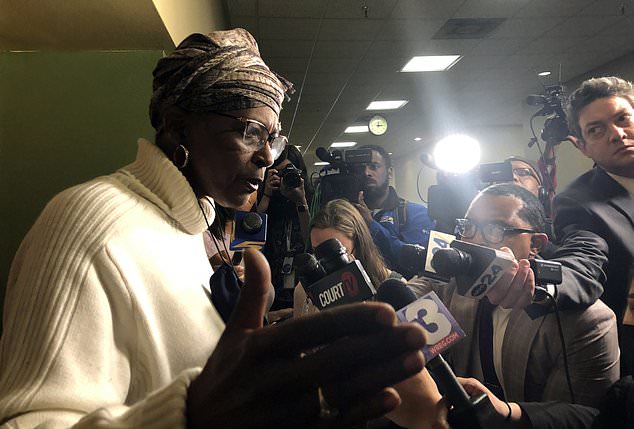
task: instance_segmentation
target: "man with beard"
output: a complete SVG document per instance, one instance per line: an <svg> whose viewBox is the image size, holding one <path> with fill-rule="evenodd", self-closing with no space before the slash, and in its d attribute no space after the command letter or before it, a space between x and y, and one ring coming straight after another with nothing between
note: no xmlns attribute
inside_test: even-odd
<svg viewBox="0 0 634 429"><path fill-rule="evenodd" d="M372 153L372 159L370 163L366 164L361 172L365 180L364 190L359 193L359 199L356 205L361 214L368 225L374 241L385 259L390 269L399 271L399 256L401 247L405 244L417 244L428 247L429 232L434 226L434 222L429 218L426 206L411 202L399 197L395 189L388 184L393 172L390 156L383 147L376 145L365 145L360 149L370 149Z"/></svg>

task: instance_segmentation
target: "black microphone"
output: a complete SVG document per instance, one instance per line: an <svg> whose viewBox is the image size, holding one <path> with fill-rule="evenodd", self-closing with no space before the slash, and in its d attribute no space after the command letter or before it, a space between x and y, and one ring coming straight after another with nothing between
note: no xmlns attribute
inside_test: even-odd
<svg viewBox="0 0 634 429"><path fill-rule="evenodd" d="M305 259L300 270L306 281L304 285L307 295L319 310L339 305L363 301L371 298L375 295L376 291L362 265L359 260L351 260L344 246L336 239L328 239L315 248L315 254L319 260L319 264L326 275L320 278L321 272L310 258Z"/></svg>
<svg viewBox="0 0 634 429"><path fill-rule="evenodd" d="M416 296L409 286L404 281L392 278L384 280L379 287L375 296L375 300L381 302L391 305L395 310L399 310L416 300Z"/></svg>
<svg viewBox="0 0 634 429"><path fill-rule="evenodd" d="M514 258L511 254L495 249L458 240L450 242L450 248L440 249L434 253L431 264L439 275L455 278L457 292L461 295L480 300L500 279L504 273L514 265Z"/></svg>
<svg viewBox="0 0 634 429"><path fill-rule="evenodd" d="M323 147L318 147L315 152L317 157L322 161L327 162L332 164L333 162L333 157L331 153L326 149Z"/></svg>
<svg viewBox="0 0 634 429"><path fill-rule="evenodd" d="M310 284L311 285L317 282L326 276L326 272L313 255L306 253L296 254L293 262L296 274L299 280L306 290Z"/></svg>

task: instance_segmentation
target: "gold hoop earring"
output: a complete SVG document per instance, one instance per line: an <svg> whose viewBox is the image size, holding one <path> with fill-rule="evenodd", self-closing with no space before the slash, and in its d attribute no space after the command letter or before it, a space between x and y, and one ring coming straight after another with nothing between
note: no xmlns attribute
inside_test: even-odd
<svg viewBox="0 0 634 429"><path fill-rule="evenodd" d="M172 160L176 167L180 169L184 168L188 165L189 159L189 152L187 148L182 145L178 145L172 154Z"/></svg>

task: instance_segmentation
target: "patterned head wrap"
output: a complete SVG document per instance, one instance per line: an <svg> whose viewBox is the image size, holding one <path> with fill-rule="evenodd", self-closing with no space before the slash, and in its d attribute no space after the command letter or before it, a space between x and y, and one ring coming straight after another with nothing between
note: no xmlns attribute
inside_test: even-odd
<svg viewBox="0 0 634 429"><path fill-rule="evenodd" d="M162 124L162 119L165 108L174 105L191 112L231 111L264 106L268 106L279 115L285 94L293 92L292 84L269 69L260 56L257 43L250 33L243 29L239 28L233 30L212 32L208 35L194 34L189 36L169 55L159 60L153 74L153 93L150 105L150 116L153 127L158 131Z"/></svg>

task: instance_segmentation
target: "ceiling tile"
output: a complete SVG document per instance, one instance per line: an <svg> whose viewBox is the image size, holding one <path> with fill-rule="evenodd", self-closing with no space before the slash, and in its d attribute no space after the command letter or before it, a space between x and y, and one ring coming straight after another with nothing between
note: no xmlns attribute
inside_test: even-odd
<svg viewBox="0 0 634 429"><path fill-rule="evenodd" d="M518 51L519 54L551 54L565 52L569 48L580 42L581 38L544 38L546 37L536 39L523 48Z"/></svg>
<svg viewBox="0 0 634 429"><path fill-rule="evenodd" d="M632 36L634 36L634 17L630 16L624 16L626 17L621 17L612 25L608 27L603 29L598 35L611 36L626 36L630 40L632 40Z"/></svg>
<svg viewBox="0 0 634 429"><path fill-rule="evenodd" d="M443 26L446 21L445 19L394 19L387 20L376 37L376 40L396 40L401 41L424 40L431 39L434 34Z"/></svg>
<svg viewBox="0 0 634 429"><path fill-rule="evenodd" d="M564 21L564 18L544 17L546 18L517 18L509 19L502 23L498 29L491 34L491 38L508 38L531 37L537 37Z"/></svg>
<svg viewBox="0 0 634 429"><path fill-rule="evenodd" d="M325 7L330 0L258 0L259 8L259 16L264 17L302 18L319 18L323 15Z"/></svg>
<svg viewBox="0 0 634 429"><path fill-rule="evenodd" d="M594 0L534 0L516 13L516 17L544 17L567 16L572 16L578 14L586 7L591 4Z"/></svg>
<svg viewBox="0 0 634 429"><path fill-rule="evenodd" d="M359 19L355 20L345 19L329 19L323 21L319 35L319 40L372 40L379 30L382 25L381 21L375 20Z"/></svg>
<svg viewBox="0 0 634 429"><path fill-rule="evenodd" d="M260 52L263 58L266 60L273 57L284 57L309 58L313 42L311 41L291 40L271 39L261 39L259 43Z"/></svg>
<svg viewBox="0 0 634 429"><path fill-rule="evenodd" d="M267 60L267 64L271 69L276 71L283 75L286 73L304 73L308 62L308 58L291 58L273 57Z"/></svg>
<svg viewBox="0 0 634 429"><path fill-rule="evenodd" d="M327 18L338 18L361 19L366 19L365 12L362 6L367 6L367 19L384 19L390 16L391 12L398 0L365 0L363 1L331 1L325 16Z"/></svg>
<svg viewBox="0 0 634 429"><path fill-rule="evenodd" d="M310 72L325 73L342 73L349 74L354 70L358 62L358 60L338 58L313 58L310 65Z"/></svg>
<svg viewBox="0 0 634 429"><path fill-rule="evenodd" d="M455 13L454 17L459 18L500 18L511 17L520 9L528 4L531 0L470 0L464 2L462 6Z"/></svg>
<svg viewBox="0 0 634 429"><path fill-rule="evenodd" d="M501 67L507 69L512 69L514 74L520 70L525 70L532 71L536 73L545 69L549 69L553 64L556 64L556 56L552 54L517 54L513 55L507 56Z"/></svg>
<svg viewBox="0 0 634 429"><path fill-rule="evenodd" d="M625 14L632 17L633 13L631 4L626 6L623 0L596 0L581 11L579 15L586 16L616 16L620 17L623 16L622 9L625 5Z"/></svg>
<svg viewBox="0 0 634 429"><path fill-rule="evenodd" d="M447 19L453 17L455 13L464 2L464 0L400 0L392 13L392 18L443 18Z"/></svg>
<svg viewBox="0 0 634 429"><path fill-rule="evenodd" d="M506 38L502 39L484 39L474 48L470 51L470 55L481 55L485 56L494 55L498 56L501 55L508 55L513 54L523 47L524 47L530 42L530 38Z"/></svg>
<svg viewBox="0 0 634 429"><path fill-rule="evenodd" d="M333 41L319 40L316 45L314 55L317 58L335 58L358 59L365 55L370 46L371 42L369 41Z"/></svg>
<svg viewBox="0 0 634 429"><path fill-rule="evenodd" d="M544 37L566 37L589 36L595 35L605 28L610 28L614 23L618 21L618 17L608 16L597 16L591 17L586 16L582 17L573 17L556 26L544 34Z"/></svg>
<svg viewBox="0 0 634 429"><path fill-rule="evenodd" d="M315 19L294 19L272 18L260 18L259 23L259 27L260 37L266 39L301 40L314 40L316 34L319 28L319 20Z"/></svg>

